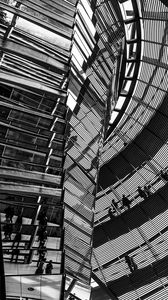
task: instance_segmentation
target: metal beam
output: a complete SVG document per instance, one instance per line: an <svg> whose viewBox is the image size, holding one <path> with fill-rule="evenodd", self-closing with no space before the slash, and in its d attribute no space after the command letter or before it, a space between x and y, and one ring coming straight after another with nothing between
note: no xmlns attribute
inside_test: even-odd
<svg viewBox="0 0 168 300"><path fill-rule="evenodd" d="M0 71L0 79L1 83L12 83L16 85L18 86L16 87L28 87L31 91L36 90L36 91L39 90L44 92L48 92L53 94L57 96L64 97L64 99L67 95L67 93L68 92L57 89L53 89L47 86L46 86L38 81L32 80L25 77L25 78L22 77L14 74L10 74L6 72Z"/></svg>
<svg viewBox="0 0 168 300"><path fill-rule="evenodd" d="M32 185L24 184L13 182L0 181L0 191L3 193L8 193L12 194L14 193L20 195L28 195L39 196L54 197L58 197L60 198L62 193L62 189L50 188L42 186L36 186Z"/></svg>
<svg viewBox="0 0 168 300"><path fill-rule="evenodd" d="M59 22L61 27L66 28L65 26L71 27L72 28L73 26L74 18L65 14L59 13L59 10L55 11L57 10L53 11L50 7L50 10L48 7L46 11L46 6L44 6L42 2L42 4L36 4L36 2L28 0L26 2L26 6L29 8L33 9L36 12L43 15L48 18L53 20L56 21L55 24L59 24ZM22 4L22 1L21 2Z"/></svg>
<svg viewBox="0 0 168 300"><path fill-rule="evenodd" d="M15 14L20 17L33 23L43 28L60 36L61 36L60 42L60 46L64 48L69 48L70 46L72 33L73 33L72 29L68 26L63 25L58 22L57 21L57 25L52 25L36 17L31 15L26 12L22 11L15 7L12 7L0 1L1 8L8 11L13 14Z"/></svg>
<svg viewBox="0 0 168 300"><path fill-rule="evenodd" d="M68 288L65 292L64 297L64 299L67 299L69 295L74 287L77 281L76 279L73 279Z"/></svg>
<svg viewBox="0 0 168 300"><path fill-rule="evenodd" d="M52 57L46 54L41 51L37 51L37 50L32 48L27 45L27 46L15 41L7 40L4 42L2 38L0 38L0 50L1 50L5 53L11 53L20 57L22 57L28 59L32 62L34 62L39 64L44 67L46 67L51 71L56 71L60 73L64 72L62 73L68 72L69 67L66 65L58 61Z"/></svg>
<svg viewBox="0 0 168 300"><path fill-rule="evenodd" d="M13 179L37 183L38 182L41 184L51 184L58 185L58 187L61 183L61 176L51 175L46 173L42 173L33 171L22 170L16 169L9 167L0 166L0 178L7 178L12 180Z"/></svg>
<svg viewBox="0 0 168 300"><path fill-rule="evenodd" d="M128 50L128 44L132 44L133 45L136 41L137 46L136 51L136 57L132 57L131 53L127 53L131 56L129 57L134 60L135 58L135 66L134 73L132 78L129 77L121 76L120 83L120 90L122 87L122 81L126 79L128 80L132 80L126 99L124 103L120 112L112 125L111 123L107 134L107 139L113 130L116 126L123 115L130 100L136 83L139 70L140 61L141 57L141 26L140 21L139 10L136 1L132 2L134 13L135 15L133 19L130 19L123 22L126 24L131 22L135 23L136 27L137 34L136 39L132 39L125 42L125 48L123 58L123 62L122 62L125 66L122 66L123 71L128 61L126 50L127 52ZM119 0L120 3L124 3L128 0Z"/></svg>
<svg viewBox="0 0 168 300"><path fill-rule="evenodd" d="M15 110L23 113L28 114L41 118L45 118L47 120L53 120L53 116L52 116L48 114L42 113L35 110L35 108L32 109L26 108L22 105L22 106L14 104L12 104L6 101L7 99L6 97L3 102L2 100L1 102L1 95L0 98L0 106L2 106L8 108L12 110ZM61 124L62 123L62 119L60 119Z"/></svg>
<svg viewBox="0 0 168 300"><path fill-rule="evenodd" d="M67 15L74 16L76 10L75 6L71 3L66 1L61 1L60 3L60 0L47 0L47 4L51 6L51 7L56 9L60 11L61 11L61 15L62 13ZM27 0L27 2L34 3L34 0ZM41 2L46 4L45 0L41 0ZM18 0L18 2L22 2L22 0Z"/></svg>

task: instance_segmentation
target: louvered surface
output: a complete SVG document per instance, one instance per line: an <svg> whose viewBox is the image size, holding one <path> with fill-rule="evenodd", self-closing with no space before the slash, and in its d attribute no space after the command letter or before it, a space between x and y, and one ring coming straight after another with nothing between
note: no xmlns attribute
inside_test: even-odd
<svg viewBox="0 0 168 300"><path fill-rule="evenodd" d="M74 160L73 162L72 160L68 158L65 163L65 166L69 167L71 169L71 173L72 177L77 178L79 179L80 177L80 183L81 181L84 188L84 192L85 190L86 189L90 190L91 193L93 188L93 187L91 182L89 178L88 178L86 174L84 174L80 168L74 164ZM93 200L94 200L92 196L91 201L91 205L93 204ZM68 163L69 161L69 165Z"/></svg>
<svg viewBox="0 0 168 300"><path fill-rule="evenodd" d="M95 221L95 235L98 241L94 245L94 253L92 264L96 274L104 283L108 282L109 288L116 293L119 299L167 299L167 254L168 249L167 238L167 183L160 176L160 170L167 167L167 103L167 53L167 8L159 1L152 1L141 1L142 8L143 48L141 68L133 96L121 120L104 147L102 158L102 168L100 172L99 191L97 195ZM136 194L138 185L143 186L151 183L151 189L154 194L149 201L145 201ZM119 205L121 216L120 222L116 211L114 220L109 221L108 210L113 198ZM128 251L138 265L138 270L132 275L124 259L124 255ZM124 212L120 205L122 194L126 194L132 201L130 211ZM97 292L94 299L100 299ZM108 162L107 167L104 165Z"/></svg>
<svg viewBox="0 0 168 300"><path fill-rule="evenodd" d="M105 243L93 250L98 259L93 258L93 265L97 268L96 273L103 282L115 281L113 288L117 290L120 299L141 299L156 289L163 288L158 297L166 297L164 285L168 283L164 278L166 271L167 241L167 213L166 182L161 178L159 173L162 167L168 166L167 157L167 100L165 96L167 89L167 8L159 1L142 1L142 23L144 46L142 56L141 68L135 91L130 103L111 138L105 147L102 158L102 165L114 158L104 173L100 173L100 191L106 187L106 192L98 196L96 207L96 227L105 222L105 230L100 230L98 240ZM53 170L59 170L64 162L60 150L62 145L53 140L49 161L45 159L50 148L51 131L58 136L64 136L65 124L60 119L64 118L59 110L54 111L56 102L59 98L63 105L66 100L66 88L62 88L62 84L69 69L70 48L76 10L76 1L68 1L57 2L42 0L35 3L31 0L27 0L21 6L18 21L6 42L1 48L5 53L1 66L0 80L4 83L9 83L15 86L13 90L9 89L8 101L2 97L5 119L2 114L2 119L7 124L29 132L30 144L25 141L21 133L17 135L19 139L13 139L11 131L3 128L0 148L3 158L1 163L5 166L13 160L24 160L22 168L26 167L30 170L44 172L46 165ZM77 67L74 72L74 52L72 56L72 73L70 77L69 91L75 95L77 103L70 119L71 127L69 137L77 136L77 140L72 141L72 147L66 151L67 158L65 164L66 173L65 192L65 220L67 248L66 267L68 272L88 283L90 278L90 268L89 264L92 229L94 199L97 174L97 162L95 158L98 153L100 144L99 133L102 128L101 121L104 117L104 103L107 98L107 93L115 60L119 53L119 49L116 45L121 42L124 32L120 19L116 13L117 9L110 1L102 2L98 1L95 13L96 21L95 25L99 38L97 44L99 50L91 59L87 68L87 60L95 45L96 40L92 34L92 26L79 17L75 25L74 46L82 61L86 64L85 69ZM131 279L129 268L124 261L124 254L127 250L133 256L141 272ZM148 201L144 201L137 194L137 185L152 184L151 190L154 194ZM115 213L116 220L109 223L108 208L113 198L119 203L119 212ZM121 205L121 198L123 193L133 200L130 211L125 212ZM16 10L6 1L2 1L1 6L13 14ZM86 83L83 75L86 70L90 83ZM36 90L34 97L28 93L25 89ZM17 46L19 42L24 47L20 54ZM25 24L33 25L32 32L26 28ZM116 236L115 222L120 236ZM43 28L43 36L40 35L39 28ZM75 43L80 40L81 44L77 48ZM156 262L156 272L151 266ZM5 25L1 25L1 32L4 32ZM31 139L35 132L36 140ZM88 255L88 266L85 260ZM80 106L81 98L84 104ZM149 281L143 281L146 276ZM50 98L52 92L55 97ZM56 216L52 214L53 221ZM157 276L164 277L160 280ZM58 118L55 124L54 118ZM10 51L14 53L9 56Z"/></svg>
<svg viewBox="0 0 168 300"><path fill-rule="evenodd" d="M68 249L68 247L66 247L66 253L67 257L71 258L73 261L75 257L75 259L77 262L77 263L81 264L81 260L82 262L83 268L90 269L90 260L89 262L88 257L84 257L82 260L82 257L77 256L73 250L72 249Z"/></svg>
<svg viewBox="0 0 168 300"><path fill-rule="evenodd" d="M83 263L81 268L81 263L77 263L75 260L75 256L74 255L74 259L72 259L67 256L66 257L65 261L65 265L68 273L69 271L71 275L72 270L74 275L74 276L78 277L81 281L88 282L90 279L91 274L91 270L90 269L83 266Z"/></svg>
<svg viewBox="0 0 168 300"><path fill-rule="evenodd" d="M80 261L81 265L81 269L83 267L82 264L83 266L82 262L86 256L88 262L88 266L89 266L89 262L91 249L88 245L77 237L73 236L72 235L73 231L69 231L67 228L66 232L66 236L65 240L66 242L66 247L70 247L72 252L75 256L75 251L76 253L76 255Z"/></svg>
<svg viewBox="0 0 168 300"><path fill-rule="evenodd" d="M89 245L89 239L91 238L92 230L91 224L88 224L88 222L80 217L78 214L76 217L75 212L76 211L72 212L70 208L67 208L65 212L65 221L67 225L65 226L71 227L67 230L74 231L75 236L77 236L79 235L82 240L85 240L86 238L86 241ZM74 229L73 227L72 223L73 225L74 223ZM79 230L78 228L79 226ZM68 225L69 223L69 226Z"/></svg>
<svg viewBox="0 0 168 300"><path fill-rule="evenodd" d="M2 226L2 240L5 270L7 275L11 276L13 272L18 275L24 274L25 282L19 281L20 290L24 288L27 275L35 274L40 257L38 252L40 236L39 225L39 216L43 208L46 213L48 222L46 231L48 238L46 244L46 264L52 259L53 265L53 274L58 274L62 272L61 265L63 261L62 251L63 239L62 223L63 217L63 199L62 182L64 155L64 145L66 121L67 78L69 71L69 62L76 5L76 1L37 1L28 0L23 3L16 1L5 1L0 1L1 12L7 20L0 19L0 30L1 34L0 43L1 54L0 81L0 96L1 100L0 115L1 122L0 131L0 147L1 165L6 171L5 179L1 177L1 215L8 204L14 206L14 215L12 229L11 241L5 242L4 222ZM15 265L12 261L12 251L16 246L14 240L16 236L16 221L18 215L23 215L22 236L19 246L19 255ZM51 298L55 295L56 285L56 277L53 275L53 281L49 284L53 294ZM22 292L15 290L16 296L20 298L23 296ZM49 180L45 181L46 176L52 176L53 183ZM49 278L44 280L42 285L46 287ZM41 290L37 281L36 288ZM61 285L62 277L60 279L59 286ZM8 177L6 172L10 173ZM17 276L16 280L21 277Z"/></svg>
<svg viewBox="0 0 168 300"><path fill-rule="evenodd" d="M134 259L138 266L138 270L142 270L147 267L149 263L153 263L157 260L153 257L153 252L157 252L157 259L158 263L162 259L167 257L168 250L168 246L165 244L163 248L158 245L158 247L154 246L151 242L151 247L152 251L146 246L141 246L141 248L140 249L132 250L131 254L134 258ZM102 268L103 276L105 276L106 280L109 281L113 281L127 275L128 274L130 274L130 271L125 263L124 257L120 257L120 261L115 260L115 262L110 262L103 267ZM114 249L118 250L118 247L122 247L119 243L117 248L115 244L114 248L112 247L114 253ZM165 237L163 234L162 239L163 243L165 243L164 238L167 238L167 233ZM95 274L99 276L99 272L97 268L96 270L94 270ZM143 283L143 278L141 280ZM159 251L156 250L159 248ZM98 254L97 252L97 256L98 258ZM128 235L127 237L124 238L128 238ZM128 249L126 246L125 247Z"/></svg>
<svg viewBox="0 0 168 300"><path fill-rule="evenodd" d="M163 48L165 29L165 21L161 21L145 20L144 23L144 57L151 57L152 59L156 58L154 56L155 53L158 62L158 56L164 61L163 59L165 51ZM139 96L140 101L144 101L146 103L152 103L156 98L156 102L155 109L159 104L159 98L161 103L164 96L164 91L159 91L158 89L155 93L151 93L147 90L150 89L150 84L156 84L160 89L160 83L164 77L164 69L159 68L161 73L160 76L160 80L155 79L156 75L158 79L158 74L156 74L157 70L158 63L157 62L157 66L152 66L152 60L150 65L143 62L142 67L140 74L140 79L144 81L149 84L144 85L144 89L141 87L138 92L138 84L135 90L135 95ZM135 123L137 119L136 116L134 120L134 116L131 112L132 116L130 120L130 113L129 108L132 104L132 100L126 112L128 115L129 113L129 118L126 124L128 127L128 123L132 121L136 125L134 130L131 129L132 133L129 132L127 128L127 135L129 136L128 143L139 133L140 128L136 127L140 125ZM148 35L149 30L147 28L153 28L152 25L155 21L156 30L151 31L154 32L154 36L150 35L150 43L145 40L149 40ZM146 116L145 116L139 120L143 125L147 122L152 115L149 111ZM156 41L157 39L158 44L152 44L152 41ZM118 146L118 151L122 150ZM151 52L146 53L147 49ZM145 94L145 90L149 92ZM146 29L146 24L148 25ZM122 125L122 120L120 125ZM117 145L113 144L115 148L115 146ZM152 79L153 76L153 81Z"/></svg>
<svg viewBox="0 0 168 300"><path fill-rule="evenodd" d="M151 196L150 199L144 202L140 203L140 206L138 205L133 208L132 207L132 212L130 211L125 211L124 215L119 216L119 213L115 215L112 221L112 224L116 224L115 227L119 229L116 231L112 231L112 227L110 225L110 221L109 223L110 218L106 218L104 223L102 222L101 224L101 220L100 218L100 222L96 222L95 233L96 235L96 231L103 230L108 231L111 237L114 237L124 233L127 229L128 223L124 228L124 224L125 216L129 216L130 219L129 224L130 229L136 227L134 226L139 226L149 218L153 218L157 216L157 214L161 213L165 211L167 206L166 198L167 190L167 186L162 188L159 192L154 194L154 196ZM99 240L99 236L95 236L95 243ZM118 209L118 211L123 213L123 211ZM139 215L136 219L135 214ZM122 218L124 218L123 220L122 222ZM149 206L152 205L152 207Z"/></svg>
<svg viewBox="0 0 168 300"><path fill-rule="evenodd" d="M118 177L125 175L130 172L133 166L137 167L137 165L143 163L143 161L148 159L149 155L153 156L159 149L164 143L167 137L166 132L167 132L165 129L165 134L163 137L161 128L167 126L166 118L167 120L167 113L162 120L160 113L156 113L154 117L147 126L136 139L136 140L122 152L122 156L114 158L110 163L108 163L109 168L108 169L108 174L111 168L111 176L107 177L107 181L101 183L101 177L103 180L103 173L107 170L105 165L100 172L100 185L103 187L107 186L110 182L111 178L111 183L115 183L112 179L116 181ZM158 125L155 130L150 130L154 126L155 127L156 121ZM165 102L167 98L163 100ZM130 154L134 152L134 155ZM159 129L159 124L161 126ZM114 177L115 172L116 176Z"/></svg>
<svg viewBox="0 0 168 300"><path fill-rule="evenodd" d="M159 215L151 221L143 224L140 228L144 234L144 236L138 233L138 231L133 230L126 235L121 236L117 239L110 242L108 242L108 238L106 236L107 242L98 249L96 248L94 251L98 261L100 262L102 266L103 277L105 276L106 280L109 281L118 279L124 276L130 272L127 265L123 266L124 258L120 257L120 253L131 251L131 255L134 259L138 266L138 270L145 269L151 263L155 263L156 259L155 254L157 255L158 269L162 259L167 257L168 246L167 241L167 219L168 221L167 210L161 215ZM108 259L112 259L112 253L114 258L116 256L116 263L112 262L107 263ZM150 248L147 244L146 246L145 243L144 237L150 242ZM142 293L139 294L141 295L146 293L145 288L141 288ZM97 261L93 262L93 271L97 264ZM96 271L97 276L102 276L102 274L98 275L100 271ZM142 274L141 277L142 284L144 286ZM102 258L101 252L106 253ZM124 290L125 285L120 282L120 286L122 284ZM122 273L125 267L125 275ZM113 289L115 289L114 281L113 283ZM107 264L107 267L103 268L103 263L105 267ZM135 282L136 286L138 284L136 280ZM139 272L137 271L137 277ZM151 276L149 280L152 280ZM125 294L124 292L121 293Z"/></svg>

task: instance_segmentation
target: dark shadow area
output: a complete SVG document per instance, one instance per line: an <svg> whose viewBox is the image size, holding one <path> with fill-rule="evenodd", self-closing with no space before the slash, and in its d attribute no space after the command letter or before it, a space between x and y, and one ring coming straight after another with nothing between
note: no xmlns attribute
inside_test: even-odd
<svg viewBox="0 0 168 300"><path fill-rule="evenodd" d="M137 270L132 274L128 276L124 276L110 283L108 283L108 286L113 288L113 289L117 295L117 296L121 295L130 291L134 288L137 289L145 285L151 284L153 282L159 278L162 278L167 276L168 270L168 257L166 257L144 268Z"/></svg>
<svg viewBox="0 0 168 300"><path fill-rule="evenodd" d="M168 116L168 108L167 104L168 96L166 95L160 107L147 125L137 137L120 153L100 169L99 178L99 185L104 189L118 181L119 178L120 180L130 173L134 171L134 169L141 165L144 161L148 160L156 154L163 145L164 145L168 138L167 131L168 133L168 124L167 120Z"/></svg>

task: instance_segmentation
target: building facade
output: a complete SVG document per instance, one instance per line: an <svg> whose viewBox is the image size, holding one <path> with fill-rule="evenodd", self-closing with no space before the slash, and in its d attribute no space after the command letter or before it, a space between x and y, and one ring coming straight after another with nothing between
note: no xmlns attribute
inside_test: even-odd
<svg viewBox="0 0 168 300"><path fill-rule="evenodd" d="M0 175L0 202L1 224L0 253L0 292L2 300L34 300L91 299L134 300L167 299L168 272L167 265L167 183L168 179L167 170L168 107L167 102L167 21L168 9L166 1L160 0L79 0L0 0ZM96 286L91 288L92 280Z"/></svg>

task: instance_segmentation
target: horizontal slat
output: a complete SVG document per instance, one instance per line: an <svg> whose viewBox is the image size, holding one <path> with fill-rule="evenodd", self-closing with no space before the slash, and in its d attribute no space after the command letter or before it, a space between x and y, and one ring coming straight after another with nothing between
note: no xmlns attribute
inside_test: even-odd
<svg viewBox="0 0 168 300"><path fill-rule="evenodd" d="M17 169L6 167L0 166L0 178L17 179L25 181L33 182L46 183L51 183L55 185L60 185L61 181L61 176L56 176L45 173L41 173L37 172L29 171L24 170L20 171Z"/></svg>
<svg viewBox="0 0 168 300"><path fill-rule="evenodd" d="M62 191L61 189L49 188L47 187L22 184L17 184L14 182L8 182L0 181L0 190L3 194L4 193L14 194L13 193L20 195L36 195L40 196L57 197L61 197L62 193Z"/></svg>

